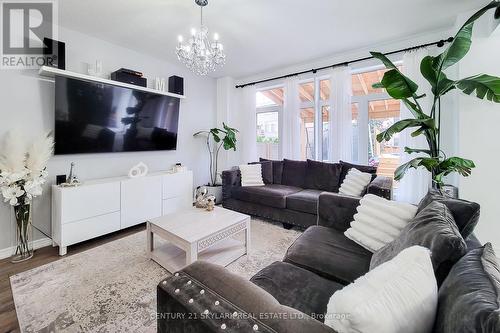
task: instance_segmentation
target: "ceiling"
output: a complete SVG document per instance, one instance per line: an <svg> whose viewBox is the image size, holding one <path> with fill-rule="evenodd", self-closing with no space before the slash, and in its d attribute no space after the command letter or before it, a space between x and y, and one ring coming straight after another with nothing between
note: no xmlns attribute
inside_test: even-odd
<svg viewBox="0 0 500 333"><path fill-rule="evenodd" d="M226 66L213 73L212 77L231 76L239 78L360 48L380 44L418 34L452 27L458 14L477 8L488 1L454 0L306 0L211 0L204 12L205 22L211 33L218 32L227 54ZM59 23L65 27L152 55L174 63L178 61L174 52L178 35L182 34L187 37L191 28L199 26L199 7L191 0L61 0L59 4Z"/></svg>

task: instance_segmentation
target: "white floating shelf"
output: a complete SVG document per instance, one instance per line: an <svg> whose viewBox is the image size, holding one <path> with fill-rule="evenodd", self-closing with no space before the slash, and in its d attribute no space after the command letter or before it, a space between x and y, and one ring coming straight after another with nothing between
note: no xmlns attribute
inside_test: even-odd
<svg viewBox="0 0 500 333"><path fill-rule="evenodd" d="M158 90L148 88L130 84L112 80L106 79L101 78L69 71L56 68L48 66L42 66L39 71L39 75L46 77L54 78L56 76L61 76L71 78L84 80L117 86L156 94L174 97L184 99L185 96Z"/></svg>

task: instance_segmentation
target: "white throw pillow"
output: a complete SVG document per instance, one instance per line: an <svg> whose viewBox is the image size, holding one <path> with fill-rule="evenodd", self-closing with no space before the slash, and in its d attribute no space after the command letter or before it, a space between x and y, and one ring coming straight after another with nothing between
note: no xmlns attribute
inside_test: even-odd
<svg viewBox="0 0 500 333"><path fill-rule="evenodd" d="M353 216L354 220L351 224L351 227L344 232L345 236L372 252L375 252L398 237L402 229L413 219L417 212L418 207L407 203L388 200L372 194L367 194L360 200L360 204L357 208L357 213Z"/></svg>
<svg viewBox="0 0 500 333"><path fill-rule="evenodd" d="M241 165L239 167L241 174L241 183L243 187L252 186L264 186L262 174L261 164L252 164L248 165L247 164Z"/></svg>
<svg viewBox="0 0 500 333"><path fill-rule="evenodd" d="M372 174L362 172L354 168L351 168L343 181L339 190L339 193L346 195L357 196L359 197L364 191L371 181Z"/></svg>
<svg viewBox="0 0 500 333"><path fill-rule="evenodd" d="M375 268L339 291L335 292L329 301L325 323L340 333L431 333L433 326L437 309L438 295L438 290L429 250L420 246L413 246L402 251L393 259Z"/></svg>

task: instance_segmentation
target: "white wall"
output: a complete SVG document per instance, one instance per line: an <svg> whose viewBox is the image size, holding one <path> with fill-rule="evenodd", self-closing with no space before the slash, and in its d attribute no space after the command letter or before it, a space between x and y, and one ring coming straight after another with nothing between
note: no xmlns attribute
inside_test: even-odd
<svg viewBox="0 0 500 333"><path fill-rule="evenodd" d="M474 97L461 94L459 101L459 149L461 157L472 159L477 166L470 177L460 179L461 198L481 203L481 217L475 233L482 242L492 242L498 253L500 253L500 207L498 189L500 182L499 166L500 162L500 142L499 138L500 126L500 105L487 101L482 101ZM500 32L488 37L478 37L474 38L471 50L460 64L459 69L461 78L475 74L484 73L500 77L500 68L498 60L500 59Z"/></svg>
<svg viewBox="0 0 500 333"><path fill-rule="evenodd" d="M181 101L177 151L78 155L68 156L56 156L51 159L48 166L50 183L54 182L55 175L68 173L71 160L76 162L76 171L81 180L96 178L126 175L130 167L142 160L153 171L166 170L178 161L194 171L194 184L198 185L208 181L208 157L202 140L193 138L192 134L199 130L213 127L216 119L216 80L208 77L201 78L192 74L180 64L170 64L159 59L144 55L134 50L128 49L73 31L62 28L59 31L59 39L67 43L66 69L83 73L87 70L85 63L98 59L102 61L105 72L110 72L122 67L140 70L150 79L149 85L152 86L152 78L158 76L167 78L173 74L184 77L186 99ZM40 78L36 71L0 70L0 138L10 129L17 128L29 139L54 128L54 81ZM50 234L50 190L47 185L44 195L35 201L33 218L35 225ZM0 202L0 250L13 245L14 231L10 207ZM35 238L42 237L36 233Z"/></svg>

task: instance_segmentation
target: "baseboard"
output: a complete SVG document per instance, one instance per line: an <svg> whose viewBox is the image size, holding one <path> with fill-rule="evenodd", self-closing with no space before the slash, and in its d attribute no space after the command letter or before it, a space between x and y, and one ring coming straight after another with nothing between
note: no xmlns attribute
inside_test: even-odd
<svg viewBox="0 0 500 333"><path fill-rule="evenodd" d="M33 246L35 250L44 247L52 245L52 240L49 238L44 238L33 241ZM0 259L4 259L9 257L12 256L15 251L15 246L13 246L8 248L0 249Z"/></svg>

